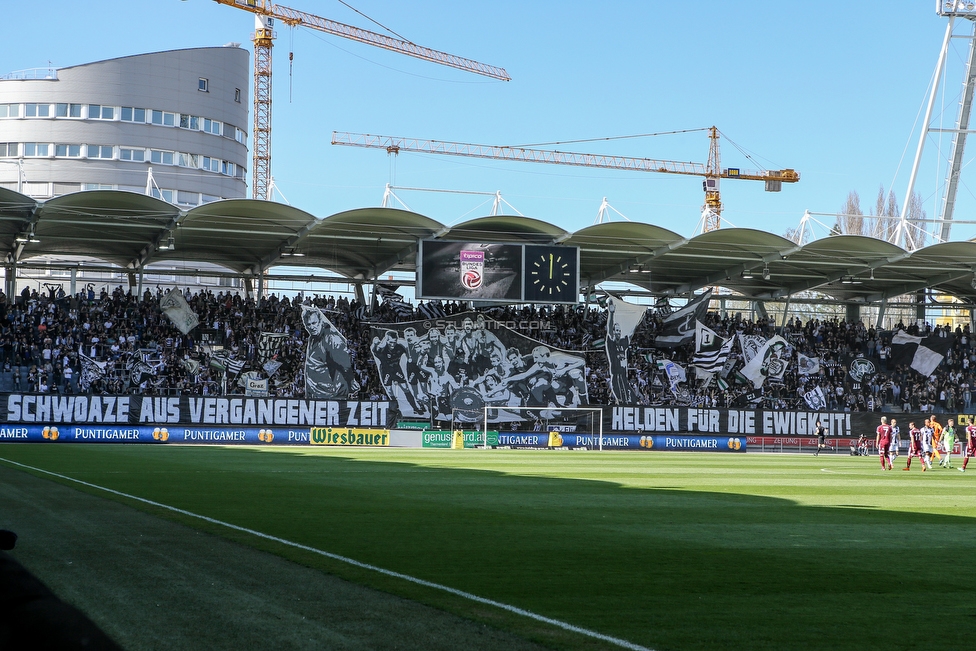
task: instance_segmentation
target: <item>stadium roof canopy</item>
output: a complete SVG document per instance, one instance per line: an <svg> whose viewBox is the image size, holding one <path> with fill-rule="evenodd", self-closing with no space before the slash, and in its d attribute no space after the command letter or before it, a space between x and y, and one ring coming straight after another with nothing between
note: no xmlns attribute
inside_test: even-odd
<svg viewBox="0 0 976 651"><path fill-rule="evenodd" d="M218 201L184 211L171 204L145 195L119 191L90 191L73 193L42 202L0 187L0 246L7 251L6 263L28 263L35 257L87 256L134 273L154 263L214 263L241 275L258 274L272 267L323 268L353 280L369 282L391 271L415 272L418 241L428 238L480 242L551 243L580 247L581 285L591 288L604 281L625 281L658 295L686 295L705 286L723 286L754 300L782 300L812 289L844 302L871 303L930 288L976 304L976 241L948 242L910 252L876 238L844 235L823 238L802 246L776 235L752 229L726 228L689 238L652 224L633 222L603 222L571 233L553 224L521 216L489 216L449 226L415 213L391 208L362 208L320 218L285 204L247 199Z"/></svg>

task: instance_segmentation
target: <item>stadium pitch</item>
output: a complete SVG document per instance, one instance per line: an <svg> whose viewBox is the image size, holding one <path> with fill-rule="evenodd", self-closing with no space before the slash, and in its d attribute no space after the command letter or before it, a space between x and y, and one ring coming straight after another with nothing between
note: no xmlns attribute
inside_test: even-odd
<svg viewBox="0 0 976 651"><path fill-rule="evenodd" d="M951 470L883 472L876 458L822 455L447 450L7 444L0 447L0 526L21 530L17 558L128 648L254 648L369 648L600 649L956 649L969 643L976 628L971 546L976 537L976 478Z"/></svg>

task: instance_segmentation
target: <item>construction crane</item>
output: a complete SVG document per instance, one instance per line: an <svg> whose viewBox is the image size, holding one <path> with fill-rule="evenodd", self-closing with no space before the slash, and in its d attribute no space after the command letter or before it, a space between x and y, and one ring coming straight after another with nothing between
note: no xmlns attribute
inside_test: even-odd
<svg viewBox="0 0 976 651"><path fill-rule="evenodd" d="M428 61L508 82L510 78L505 69L417 45L410 42L334 21L264 0L215 0L215 2L247 11L255 14L254 55L252 198L271 199L268 195L271 187L271 161L272 49L275 36L274 21L279 20L290 26L302 26Z"/></svg>
<svg viewBox="0 0 976 651"><path fill-rule="evenodd" d="M783 183L799 182L800 174L792 169L751 171L737 168L722 168L720 163L719 132L715 126L708 128L710 141L708 163L695 163L620 156L577 153L508 146L492 146L341 132L333 132L332 144L359 147L384 149L390 154L397 154L401 151L452 155L491 159L570 165L597 168L667 173L703 177L704 200L702 232L717 230L721 225L722 203L720 193L720 179L753 180L764 181L766 192L780 192Z"/></svg>

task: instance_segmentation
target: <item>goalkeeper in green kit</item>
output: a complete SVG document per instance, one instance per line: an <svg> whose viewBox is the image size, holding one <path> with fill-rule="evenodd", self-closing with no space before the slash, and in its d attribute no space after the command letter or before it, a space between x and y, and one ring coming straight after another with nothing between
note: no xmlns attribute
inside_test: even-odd
<svg viewBox="0 0 976 651"><path fill-rule="evenodd" d="M945 457L940 462L940 466L947 468L952 468L951 463L951 457L955 442L954 419L948 418L946 426L943 431L942 440L945 450Z"/></svg>

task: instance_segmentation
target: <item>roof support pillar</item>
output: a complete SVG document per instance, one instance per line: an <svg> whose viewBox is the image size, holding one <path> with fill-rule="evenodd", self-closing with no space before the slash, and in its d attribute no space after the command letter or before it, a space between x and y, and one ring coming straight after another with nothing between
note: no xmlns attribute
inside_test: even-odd
<svg viewBox="0 0 976 651"><path fill-rule="evenodd" d="M917 324L922 325L926 320L926 290L922 289L917 292L915 296L916 310L916 318Z"/></svg>
<svg viewBox="0 0 976 651"><path fill-rule="evenodd" d="M768 319L768 314L764 302L759 300L753 301L753 308L759 318Z"/></svg>
<svg viewBox="0 0 976 651"><path fill-rule="evenodd" d="M256 300L256 304L259 308L262 306L264 291L264 285L265 281L264 274L264 269L259 269L257 277Z"/></svg>
<svg viewBox="0 0 976 651"><path fill-rule="evenodd" d="M355 286L355 295L357 302L361 305L365 305L366 303L365 297L363 289L362 282L356 282L354 288Z"/></svg>
<svg viewBox="0 0 976 651"><path fill-rule="evenodd" d="M140 266L137 276L137 302L143 302L144 274L143 270Z"/></svg>
<svg viewBox="0 0 976 651"><path fill-rule="evenodd" d="M845 306L846 308L846 317L845 317L848 322L857 323L860 319L860 305L855 303L849 303Z"/></svg>
<svg viewBox="0 0 976 651"><path fill-rule="evenodd" d="M791 295L787 295L784 305L783 310L783 315L781 324L781 328L785 328L787 322L788 316L788 312L790 304Z"/></svg>
<svg viewBox="0 0 976 651"><path fill-rule="evenodd" d="M5 289L6 299L9 304L15 302L16 296L16 263L8 263L5 268Z"/></svg>
<svg viewBox="0 0 976 651"><path fill-rule="evenodd" d="M887 298L882 298L879 305L878 310L878 315L875 327L877 329L881 329L883 325L883 320L885 315L887 304Z"/></svg>

